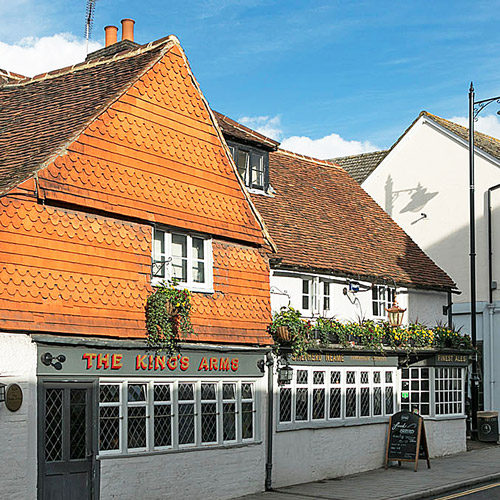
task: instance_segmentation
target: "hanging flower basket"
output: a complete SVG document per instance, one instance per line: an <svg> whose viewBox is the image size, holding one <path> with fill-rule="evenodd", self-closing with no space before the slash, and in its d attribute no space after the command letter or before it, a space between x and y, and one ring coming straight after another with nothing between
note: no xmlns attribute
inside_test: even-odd
<svg viewBox="0 0 500 500"><path fill-rule="evenodd" d="M291 336L289 328L286 326L278 326L276 329L276 337L278 341L283 342L290 342L291 340Z"/></svg>
<svg viewBox="0 0 500 500"><path fill-rule="evenodd" d="M173 317L174 317L178 316L180 312L178 308L173 305L172 302L168 301L166 301L165 304L165 310L168 316Z"/></svg>

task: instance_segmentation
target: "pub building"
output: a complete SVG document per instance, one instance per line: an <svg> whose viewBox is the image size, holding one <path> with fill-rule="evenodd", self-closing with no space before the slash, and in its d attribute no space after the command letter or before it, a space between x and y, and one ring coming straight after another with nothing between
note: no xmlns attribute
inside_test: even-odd
<svg viewBox="0 0 500 500"><path fill-rule="evenodd" d="M420 323L431 327L451 322L452 294L457 292L454 282L411 239L369 195L339 165L282 150L278 143L221 114L215 113L242 178L277 247L277 252L271 255L271 307L274 314L290 305L314 325L318 317L349 321L371 320L375 322L387 320L387 311L396 300L404 314L404 323ZM286 351L276 359L273 406L273 437L266 485L281 486L346 475L381 467L384 463L388 417L401 409L417 411L424 417L431 457L466 451L465 383L469 355L459 351L443 353L433 348L402 350L387 348L371 350L355 345L348 349L333 345L295 359Z"/></svg>
<svg viewBox="0 0 500 500"><path fill-rule="evenodd" d="M89 55L84 63L32 78L2 72L0 91L1 164L0 177L0 382L7 396L17 384L24 398L16 412L0 401L0 458L2 462L2 495L22 499L191 498L228 498L263 490L265 465L266 353L273 341L266 331L270 320L269 264L264 249L274 247L239 178L221 131L194 77L178 40L172 36L142 46L133 40L133 20L123 20L123 40L116 42L117 27L106 27L106 47ZM146 316L146 304L156 285L173 278L190 293L172 308L192 307L188 313L193 332L180 333L180 351L172 354L146 346L146 324L156 316ZM154 311L161 318L166 307ZM182 328L183 316L174 328Z"/></svg>
<svg viewBox="0 0 500 500"><path fill-rule="evenodd" d="M225 500L277 486L343 475L379 467L383 462L388 415L402 407L418 405L426 420L431 457L465 450L464 380L467 361L461 353L425 350L408 366L398 350L370 351L354 346L312 350L303 358L289 359L289 366L271 352L270 312L290 303L313 321L320 315L348 320L359 316L382 320L396 293L408 319L435 324L450 305L454 284L342 170L332 164L279 150L279 144L210 110L177 39L172 36L141 46L133 40L133 20L124 19L122 40L117 42L117 27L106 27L106 47L87 56L86 62L32 78L0 71L0 115L2 162L0 175L0 457L2 461L2 491L11 498L41 499L176 498ZM180 338L179 352L169 353L146 346L146 302L158 285L174 277L190 294L192 332Z"/></svg>

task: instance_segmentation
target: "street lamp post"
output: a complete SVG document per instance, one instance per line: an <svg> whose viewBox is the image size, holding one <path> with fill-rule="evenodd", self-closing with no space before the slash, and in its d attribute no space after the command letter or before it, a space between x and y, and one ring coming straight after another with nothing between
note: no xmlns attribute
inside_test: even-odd
<svg viewBox="0 0 500 500"><path fill-rule="evenodd" d="M477 101L474 100L475 94L473 84L471 81L469 92L469 173L470 189L469 193L470 215L470 290L471 312L471 338L474 349L476 348L477 342L476 307L476 256L475 233L475 200L474 157L474 123L477 119L478 114L487 106L495 101L500 105L500 96ZM477 438L478 387L479 381L477 370L477 356L474 356L472 362L471 385L471 432L473 440Z"/></svg>

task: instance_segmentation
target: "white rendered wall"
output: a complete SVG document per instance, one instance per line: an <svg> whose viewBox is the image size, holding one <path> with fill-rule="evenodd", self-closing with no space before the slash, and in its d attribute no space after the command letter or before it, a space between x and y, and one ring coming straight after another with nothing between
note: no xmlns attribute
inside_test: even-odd
<svg viewBox="0 0 500 500"><path fill-rule="evenodd" d="M313 429L304 429L295 431L277 432L274 440L273 487L279 487L330 478L339 477L382 467L384 465L387 434L387 424L365 424L356 426ZM465 419L449 419L445 420L425 420L425 427L431 458L466 451Z"/></svg>
<svg viewBox="0 0 500 500"><path fill-rule="evenodd" d="M424 419L425 428L429 451L431 457L438 457L467 451L466 450L466 422L465 418L459 418L457 419L448 419L444 420L438 419Z"/></svg>
<svg viewBox="0 0 500 500"><path fill-rule="evenodd" d="M435 262L451 276L463 294L453 298L455 303L469 303L469 177L468 144L455 139L424 117L421 117L367 179L362 186ZM486 223L487 219L486 194L489 187L500 183L500 169L491 158L475 153L477 277L477 301L488 301L487 263L488 259ZM493 196L494 215L493 221L498 227L500 222L500 191ZM500 226L493 232L495 252L500 252ZM496 256L493 278L500 282L500 258Z"/></svg>
<svg viewBox="0 0 500 500"><path fill-rule="evenodd" d="M19 384L23 392L23 400L21 408L16 412L9 411L4 403L0 403L0 454L1 462L0 497L4 498L26 500L36 498L37 473L36 416L36 346L31 341L29 336L22 334L12 334L0 333L0 383L8 385L14 383Z"/></svg>
<svg viewBox="0 0 500 500"><path fill-rule="evenodd" d="M447 316L443 314L443 306L447 305L448 298L447 293L439 292L409 289L409 290L398 289L399 293L397 299L400 306L407 309L404 318L404 323L417 320L429 326L447 322ZM359 319L386 319L386 315L378 318L373 315L371 290L354 293L343 294L343 290L348 284L331 283L330 287L331 297L331 309L325 312L323 316L336 318L342 321L359 321ZM270 280L271 288L271 307L273 312L279 311L282 306L287 306L290 300L290 305L296 309L300 310L304 317L311 317L310 311L305 311L301 308L302 304L302 278L309 276L305 274L292 274L284 276L273 269ZM364 285L371 286L369 282Z"/></svg>
<svg viewBox="0 0 500 500"><path fill-rule="evenodd" d="M128 456L121 458L106 457L100 460L101 482L101 500L139 498L143 500L167 500L171 499L208 500L223 500L263 491L265 478L266 449L265 442L267 419L267 374L256 383L256 388L260 393L256 400L260 417L255 429L260 438L257 443L214 448L208 448L162 454L154 453L147 456Z"/></svg>

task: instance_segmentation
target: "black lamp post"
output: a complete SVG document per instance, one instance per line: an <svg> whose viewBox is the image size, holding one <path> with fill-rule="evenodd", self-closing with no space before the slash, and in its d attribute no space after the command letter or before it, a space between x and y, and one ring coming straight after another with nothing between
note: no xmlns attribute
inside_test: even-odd
<svg viewBox="0 0 500 500"><path fill-rule="evenodd" d="M470 206L470 290L471 312L471 336L473 347L476 348L477 342L476 311L476 257L475 234L475 190L474 167L474 123L477 119L478 114L487 106L493 102L500 104L500 96L477 101L474 100L475 94L473 84L471 81L469 92L469 170L470 192L469 202ZM478 389L479 379L477 371L477 357L474 356L472 362L471 385L471 410L472 424L471 433L473 439L477 439L477 421L478 399Z"/></svg>

